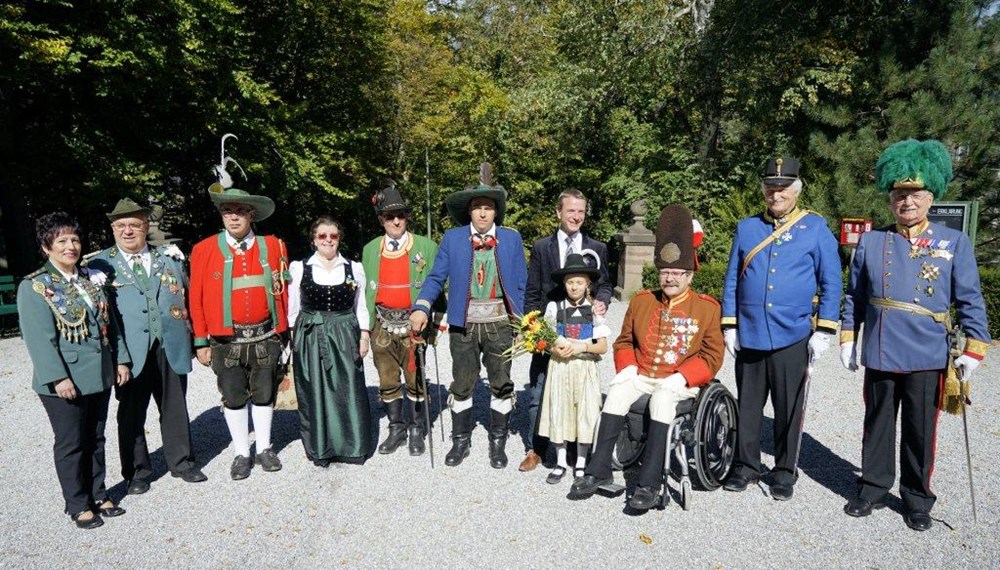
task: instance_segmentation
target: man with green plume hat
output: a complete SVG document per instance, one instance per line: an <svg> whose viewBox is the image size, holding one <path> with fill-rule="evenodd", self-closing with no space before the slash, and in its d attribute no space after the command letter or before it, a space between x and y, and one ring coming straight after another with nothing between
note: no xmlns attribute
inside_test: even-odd
<svg viewBox="0 0 1000 570"><path fill-rule="evenodd" d="M858 369L857 339L861 342L860 365L865 367L863 390L865 406L862 470L856 495L843 507L847 515L866 517L875 509L883 507L895 480L897 408L901 408L900 494L905 507L905 524L920 532L932 526L930 511L937 497L930 489L930 478L934 467L938 410L942 407L956 411L957 389L949 395L948 373L968 380L984 357L990 341L985 306L972 245L964 233L929 221L926 216L933 201L944 196L952 174L950 154L940 141L907 139L887 147L876 164L877 189L888 194L888 204L896 223L861 235L851 268L849 285L841 318L841 361L851 372ZM953 358L949 355L952 308L967 339L961 355Z"/></svg>

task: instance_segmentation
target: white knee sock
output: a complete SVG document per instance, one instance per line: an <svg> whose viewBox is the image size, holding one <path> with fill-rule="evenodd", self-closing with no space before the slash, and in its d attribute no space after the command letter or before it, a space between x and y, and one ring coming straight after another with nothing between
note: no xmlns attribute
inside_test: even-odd
<svg viewBox="0 0 1000 570"><path fill-rule="evenodd" d="M251 406L256 442L256 449L258 454L271 447L271 428L273 413L273 408L270 406L263 406L253 405Z"/></svg>
<svg viewBox="0 0 1000 570"><path fill-rule="evenodd" d="M513 399L509 398L501 399L491 396L490 408L502 414L507 414L512 411L513 403Z"/></svg>
<svg viewBox="0 0 1000 570"><path fill-rule="evenodd" d="M567 453L566 444L557 444L555 445L557 452L557 465L564 468L568 469Z"/></svg>
<svg viewBox="0 0 1000 570"><path fill-rule="evenodd" d="M578 444L578 453L576 461L576 468L581 469L585 468L586 464L587 457L589 453L591 445L589 444Z"/></svg>
<svg viewBox="0 0 1000 570"><path fill-rule="evenodd" d="M249 428L248 423L248 411L245 406L238 409L224 408L224 416L233 441L235 454L250 458Z"/></svg>

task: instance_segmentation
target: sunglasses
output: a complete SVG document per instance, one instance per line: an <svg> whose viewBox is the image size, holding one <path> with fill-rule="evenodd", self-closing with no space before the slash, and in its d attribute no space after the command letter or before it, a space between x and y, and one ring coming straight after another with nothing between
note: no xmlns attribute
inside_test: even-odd
<svg viewBox="0 0 1000 570"><path fill-rule="evenodd" d="M341 234L335 234L319 233L315 235L315 239L319 240L324 241L328 239L334 241L339 240Z"/></svg>

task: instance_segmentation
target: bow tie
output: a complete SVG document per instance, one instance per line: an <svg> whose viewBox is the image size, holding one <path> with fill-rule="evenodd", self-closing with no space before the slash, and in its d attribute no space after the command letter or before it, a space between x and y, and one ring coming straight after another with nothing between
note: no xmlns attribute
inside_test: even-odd
<svg viewBox="0 0 1000 570"><path fill-rule="evenodd" d="M472 237L473 246L475 251L488 251L497 246L497 240L494 236L481 234L477 234Z"/></svg>

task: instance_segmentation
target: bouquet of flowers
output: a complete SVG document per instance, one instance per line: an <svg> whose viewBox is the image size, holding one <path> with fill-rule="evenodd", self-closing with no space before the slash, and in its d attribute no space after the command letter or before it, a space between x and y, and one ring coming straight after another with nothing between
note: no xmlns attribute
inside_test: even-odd
<svg viewBox="0 0 1000 570"><path fill-rule="evenodd" d="M502 354L510 360L527 353L544 353L549 352L557 340L558 336L552 325L542 317L540 310L534 310L518 318L516 317L511 320L511 326L515 335L514 344Z"/></svg>

